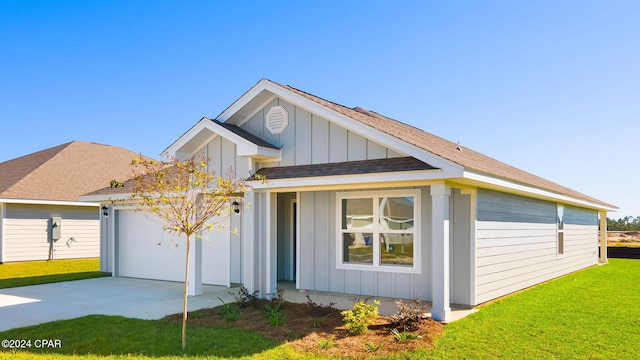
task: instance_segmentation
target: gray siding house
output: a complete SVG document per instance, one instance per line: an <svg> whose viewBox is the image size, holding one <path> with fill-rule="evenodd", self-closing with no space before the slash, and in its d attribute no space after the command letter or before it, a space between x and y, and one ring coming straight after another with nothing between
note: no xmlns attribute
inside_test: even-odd
<svg viewBox="0 0 640 360"><path fill-rule="evenodd" d="M99 203L79 202L80 195L108 186L111 179L125 179L131 176L130 162L137 154L131 151L118 147L79 141L74 141L0 163L0 263L8 262L81 258L99 258L100 240L100 226Z"/></svg>
<svg viewBox="0 0 640 360"><path fill-rule="evenodd" d="M227 219L227 225L239 232L213 232L195 246L190 293L201 294L201 283L225 285L240 283L264 296L275 291L279 281L292 281L298 289L401 298L419 298L433 302L432 316L440 321L450 319L450 304L475 305L527 287L605 261L605 237L598 235L599 226L605 228L606 213L616 207L523 171L419 129L362 108L348 108L288 86L262 79L214 119L202 118L163 152L181 159L196 156L209 157L211 169L223 174L230 166L238 177L248 178L254 189L246 194L240 213ZM82 200L102 202L113 216L102 218L102 270L116 275L180 281L182 252L156 246L168 237L156 224L135 211L135 206L111 200L126 199L126 189L104 189L84 196ZM269 182L253 181L255 174L265 175Z"/></svg>

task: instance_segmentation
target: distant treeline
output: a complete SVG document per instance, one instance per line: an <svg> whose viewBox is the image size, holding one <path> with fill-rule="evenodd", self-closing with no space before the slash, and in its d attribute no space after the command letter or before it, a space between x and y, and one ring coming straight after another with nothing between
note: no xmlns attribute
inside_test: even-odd
<svg viewBox="0 0 640 360"><path fill-rule="evenodd" d="M640 216L636 217L629 216L625 216L625 217L617 219L612 219L607 217L607 230L612 231L640 231Z"/></svg>

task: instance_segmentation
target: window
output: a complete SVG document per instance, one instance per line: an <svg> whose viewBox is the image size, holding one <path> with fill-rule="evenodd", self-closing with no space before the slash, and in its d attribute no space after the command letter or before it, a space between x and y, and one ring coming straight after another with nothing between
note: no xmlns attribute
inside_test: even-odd
<svg viewBox="0 0 640 360"><path fill-rule="evenodd" d="M560 256L564 255L565 251L564 234L564 205L557 205L557 255Z"/></svg>
<svg viewBox="0 0 640 360"><path fill-rule="evenodd" d="M348 269L415 273L420 272L420 253L419 218L420 190L395 190L395 191L338 193L337 198L339 228L337 235L337 268Z"/></svg>

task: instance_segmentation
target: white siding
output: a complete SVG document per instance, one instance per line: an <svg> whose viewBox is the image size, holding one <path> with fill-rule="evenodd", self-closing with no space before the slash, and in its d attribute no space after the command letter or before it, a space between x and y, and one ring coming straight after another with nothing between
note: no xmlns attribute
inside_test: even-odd
<svg viewBox="0 0 640 360"><path fill-rule="evenodd" d="M49 219L54 216L61 217L61 238L54 243L53 259L91 258L100 256L100 229L98 207L84 207L7 204L3 228L4 236L3 240L4 262L19 261L46 260L50 259L49 224ZM75 241L70 240L72 237Z"/></svg>
<svg viewBox="0 0 640 360"><path fill-rule="evenodd" d="M430 217L430 200L428 188L422 188L421 200L422 244L422 274L401 274L385 272L350 270L336 269L336 191L317 191L301 192L298 201L298 207L300 214L300 260L299 284L302 289L352 294L406 298L420 297L425 300L430 300L431 293L430 266L430 242L427 227Z"/></svg>
<svg viewBox="0 0 640 360"><path fill-rule="evenodd" d="M477 222L476 263L477 295L476 302L481 303L565 274L596 264L597 260L597 224L565 224L565 255L559 256L557 252L557 228L555 220L556 204L548 202L499 193L492 191L481 190L478 194L478 218L485 220ZM572 208L568 207L565 212L572 213ZM575 209L574 213L587 211Z"/></svg>

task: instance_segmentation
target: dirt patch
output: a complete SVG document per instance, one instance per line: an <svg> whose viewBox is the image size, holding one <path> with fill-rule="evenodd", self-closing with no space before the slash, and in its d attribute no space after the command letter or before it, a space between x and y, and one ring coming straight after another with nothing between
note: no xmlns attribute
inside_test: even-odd
<svg viewBox="0 0 640 360"><path fill-rule="evenodd" d="M640 247L640 231L607 231L607 246L625 246Z"/></svg>
<svg viewBox="0 0 640 360"><path fill-rule="evenodd" d="M264 314L266 304L274 308L276 301L258 300L252 304L238 308L240 315L236 321L227 322L224 315L220 311L222 307L204 309L189 313L189 324L200 326L225 327L235 327L259 332L265 336L293 347L296 351L362 359L376 356L396 354L415 349L432 347L434 340L442 335L444 325L431 319L422 319L415 330L406 332L410 340L398 341L392 333L391 317L380 316L373 325L369 326L369 333L351 336L343 325L340 309L323 307L319 308L305 304L282 302L281 308L285 317L283 326L270 326ZM165 317L166 321L182 322L182 314L175 314Z"/></svg>

